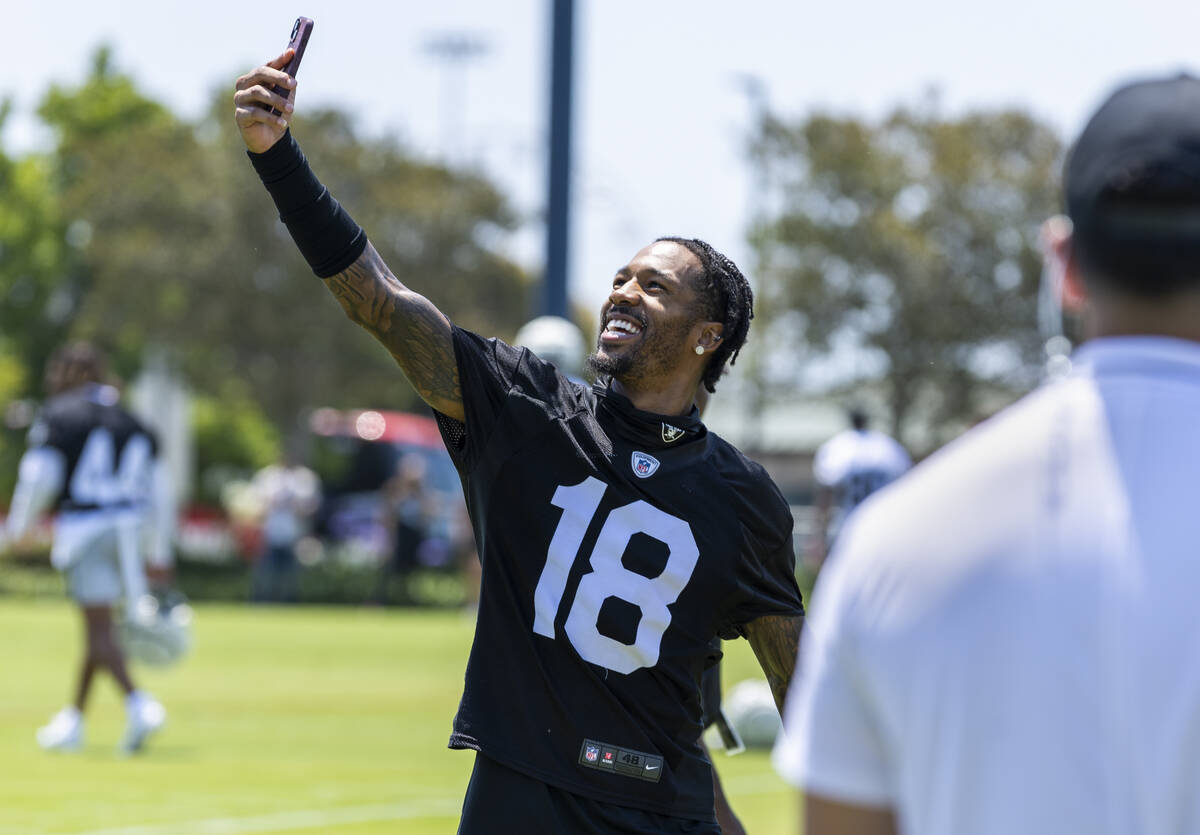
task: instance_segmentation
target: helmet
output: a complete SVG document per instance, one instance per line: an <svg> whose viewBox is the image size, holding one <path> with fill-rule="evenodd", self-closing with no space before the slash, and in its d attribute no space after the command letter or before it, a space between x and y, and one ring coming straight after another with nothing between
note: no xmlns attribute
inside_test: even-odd
<svg viewBox="0 0 1200 835"><path fill-rule="evenodd" d="M582 374L586 350L584 338L579 328L568 320L555 316L540 316L523 325L516 335L513 343L527 348L543 360L556 366L561 373L569 377L578 377Z"/></svg>
<svg viewBox="0 0 1200 835"><path fill-rule="evenodd" d="M183 658L189 650L192 642L191 629L193 618L193 611L180 593L174 592L171 596L157 597L149 593L139 598L120 623L118 629L119 639L128 657L151 666L171 666Z"/></svg>
<svg viewBox="0 0 1200 835"><path fill-rule="evenodd" d="M770 748L783 725L769 685L764 679L749 679L738 683L731 688L724 701L724 711L730 722L741 737L746 748Z"/></svg>

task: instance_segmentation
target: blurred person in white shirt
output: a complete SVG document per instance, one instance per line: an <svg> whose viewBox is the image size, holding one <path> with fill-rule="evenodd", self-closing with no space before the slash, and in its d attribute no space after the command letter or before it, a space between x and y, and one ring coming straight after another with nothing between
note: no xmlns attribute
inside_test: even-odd
<svg viewBox="0 0 1200 835"><path fill-rule="evenodd" d="M255 475L251 487L262 514L263 549L255 568L253 599L260 602L295 602L297 595L297 563L296 546L309 531L311 519L320 503L320 482L315 473L298 462L297 456L289 454L278 462L263 468Z"/></svg>
<svg viewBox="0 0 1200 835"><path fill-rule="evenodd" d="M806 835L917 835L1110 835L1177 835L1200 832L1200 609L1194 600L1200 577L1200 274L1200 80L1179 77L1132 84L1117 90L1093 116L1070 152L1064 178L1067 214L1046 226L1049 267L1062 278L1062 300L1080 317L1086 342L1072 358L1073 369L928 459L901 482L870 498L850 521L818 583L786 712L786 738L776 747L775 766L804 793Z"/></svg>
<svg viewBox="0 0 1200 835"><path fill-rule="evenodd" d="M837 433L818 448L814 458L813 473L816 484L814 527L808 557L810 567L817 569L822 565L838 530L853 509L874 492L898 478L912 467L912 462L908 453L900 443L883 432L870 428L868 414L856 405L848 410L850 427Z"/></svg>

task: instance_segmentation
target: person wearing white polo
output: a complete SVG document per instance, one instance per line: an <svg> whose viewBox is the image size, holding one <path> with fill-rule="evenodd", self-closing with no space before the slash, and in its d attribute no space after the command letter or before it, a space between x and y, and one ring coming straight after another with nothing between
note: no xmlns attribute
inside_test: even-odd
<svg viewBox="0 0 1200 835"><path fill-rule="evenodd" d="M1200 80L1178 77L1130 84L1117 90L1089 121L1068 158L1064 181L1069 222L1051 224L1051 254L1064 275L1063 301L1080 314L1087 341L1074 356L1072 371L974 430L862 504L846 528L816 588L786 713L786 734L773 755L778 770L804 792L806 835L1015 835L1180 835L1200 832L1200 421Z"/></svg>

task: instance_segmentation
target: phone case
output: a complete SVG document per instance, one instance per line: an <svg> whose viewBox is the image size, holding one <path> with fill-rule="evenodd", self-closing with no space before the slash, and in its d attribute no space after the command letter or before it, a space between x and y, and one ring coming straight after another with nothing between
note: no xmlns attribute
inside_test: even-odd
<svg viewBox="0 0 1200 835"><path fill-rule="evenodd" d="M294 55L287 65L283 69L288 75L294 78L297 73L310 36L314 26L313 20L303 16L296 18L287 48L294 48ZM287 98L289 91L285 88L275 84L272 91ZM273 108L272 112L278 114L278 110Z"/></svg>

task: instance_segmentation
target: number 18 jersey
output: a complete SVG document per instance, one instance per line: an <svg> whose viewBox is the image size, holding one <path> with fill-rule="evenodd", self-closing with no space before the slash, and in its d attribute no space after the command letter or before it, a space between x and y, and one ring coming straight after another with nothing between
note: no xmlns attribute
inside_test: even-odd
<svg viewBox="0 0 1200 835"><path fill-rule="evenodd" d="M763 469L705 428L696 415L672 417L641 412L612 389L574 384L529 352L455 328L454 337L466 422L438 418L461 477L484 571L478 621L450 747L475 749L516 770L581 796L680 817L713 820L711 767L701 747L700 674L715 662L713 637L736 638L744 624L761 616L803 614L791 543L792 521L786 502Z"/></svg>

